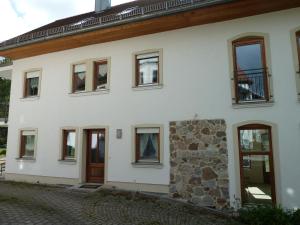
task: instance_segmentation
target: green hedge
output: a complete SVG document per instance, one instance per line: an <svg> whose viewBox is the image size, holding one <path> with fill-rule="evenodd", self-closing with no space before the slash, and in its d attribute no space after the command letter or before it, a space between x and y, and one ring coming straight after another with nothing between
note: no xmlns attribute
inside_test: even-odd
<svg viewBox="0 0 300 225"><path fill-rule="evenodd" d="M281 207L276 207L270 206L264 205L266 206L255 206L244 208L240 210L239 211L239 221L247 225L300 225L300 208L296 211L286 210Z"/></svg>

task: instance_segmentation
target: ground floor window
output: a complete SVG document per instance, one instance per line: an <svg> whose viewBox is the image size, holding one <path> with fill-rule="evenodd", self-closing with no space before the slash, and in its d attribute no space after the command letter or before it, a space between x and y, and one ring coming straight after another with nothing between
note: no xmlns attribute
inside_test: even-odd
<svg viewBox="0 0 300 225"><path fill-rule="evenodd" d="M275 204L276 200L275 193L275 184L274 173L272 143L271 127L266 125L256 124L250 124L238 128L239 140L239 151L241 183L241 188L242 200L243 204Z"/></svg>
<svg viewBox="0 0 300 225"><path fill-rule="evenodd" d="M64 160L69 159L73 159L75 158L76 140L76 130L63 130L63 152L62 159Z"/></svg>
<svg viewBox="0 0 300 225"><path fill-rule="evenodd" d="M35 152L36 142L36 138L37 134L35 130L24 130L22 131L21 132L21 136L20 153L20 158L34 158Z"/></svg>
<svg viewBox="0 0 300 225"><path fill-rule="evenodd" d="M136 163L149 162L160 162L160 128L158 127L137 127L135 130L135 161Z"/></svg>

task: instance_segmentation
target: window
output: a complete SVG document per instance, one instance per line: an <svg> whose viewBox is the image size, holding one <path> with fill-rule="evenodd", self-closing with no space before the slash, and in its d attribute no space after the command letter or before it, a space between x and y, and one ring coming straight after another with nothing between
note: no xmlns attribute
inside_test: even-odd
<svg viewBox="0 0 300 225"><path fill-rule="evenodd" d="M93 81L94 86L94 90L105 89L107 89L108 79L108 64L106 60L102 61L98 61L94 62L94 83Z"/></svg>
<svg viewBox="0 0 300 225"><path fill-rule="evenodd" d="M33 71L29 72L26 72L25 75L25 80L24 97L34 97L39 95L39 91L40 75L40 71Z"/></svg>
<svg viewBox="0 0 300 225"><path fill-rule="evenodd" d="M21 132L21 137L20 158L34 158L35 154L36 138L36 131L34 130L26 130L22 131Z"/></svg>
<svg viewBox="0 0 300 225"><path fill-rule="evenodd" d="M160 128L158 127L153 127L149 128L143 127L139 127L141 128L135 128L135 161L136 163L147 162L160 162Z"/></svg>
<svg viewBox="0 0 300 225"><path fill-rule="evenodd" d="M64 130L62 131L63 139L63 147L62 156L62 160L73 159L75 159L76 141L76 130Z"/></svg>
<svg viewBox="0 0 300 225"><path fill-rule="evenodd" d="M275 185L273 164L272 143L271 127L265 125L257 124L250 124L238 128L239 141L240 167L242 197L243 204L276 204L275 191Z"/></svg>
<svg viewBox="0 0 300 225"><path fill-rule="evenodd" d="M234 72L235 99L236 103L254 102L261 101L270 101L269 90L268 71L266 59L264 37L247 37L249 38L244 38L233 41Z"/></svg>
<svg viewBox="0 0 300 225"><path fill-rule="evenodd" d="M77 92L85 91L86 87L86 64L78 64L73 66L73 91L74 93Z"/></svg>
<svg viewBox="0 0 300 225"><path fill-rule="evenodd" d="M100 58L96 59L88 59L78 62L71 64L71 71L70 75L72 84L70 86L70 91L72 96L82 96L98 94L104 94L109 92L110 76L110 58Z"/></svg>
<svg viewBox="0 0 300 225"><path fill-rule="evenodd" d="M160 86L158 85L162 84L162 67L161 63L162 59L162 52L161 50L158 50L154 51L147 51L136 53L134 55L134 61L135 59L134 68L134 87Z"/></svg>

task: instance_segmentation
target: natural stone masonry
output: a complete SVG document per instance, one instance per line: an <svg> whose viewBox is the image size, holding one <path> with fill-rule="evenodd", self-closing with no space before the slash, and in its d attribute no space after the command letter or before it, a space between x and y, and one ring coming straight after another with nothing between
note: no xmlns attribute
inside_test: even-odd
<svg viewBox="0 0 300 225"><path fill-rule="evenodd" d="M228 164L226 130L226 125L224 120L194 120L190 121L186 121L170 122L170 153L171 173L170 192L173 197L183 198L196 204L214 207L219 209L229 207L229 193L228 170Z"/></svg>

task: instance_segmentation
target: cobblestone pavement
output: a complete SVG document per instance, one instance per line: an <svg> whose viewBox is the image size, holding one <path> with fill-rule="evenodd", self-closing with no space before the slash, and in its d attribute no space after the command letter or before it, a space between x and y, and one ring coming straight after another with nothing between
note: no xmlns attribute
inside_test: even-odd
<svg viewBox="0 0 300 225"><path fill-rule="evenodd" d="M136 196L122 192L98 191L93 193L89 192L76 191L64 188L25 184L0 181L0 225L26 225L30 224L43 225L87 225L92 224L115 225L235 225L236 223L209 213L204 210L195 210L187 206L164 200L159 200L155 198L147 198L140 195Z"/></svg>

